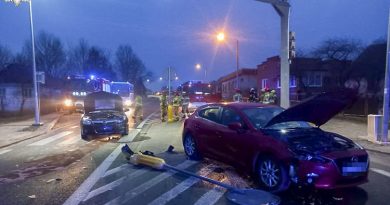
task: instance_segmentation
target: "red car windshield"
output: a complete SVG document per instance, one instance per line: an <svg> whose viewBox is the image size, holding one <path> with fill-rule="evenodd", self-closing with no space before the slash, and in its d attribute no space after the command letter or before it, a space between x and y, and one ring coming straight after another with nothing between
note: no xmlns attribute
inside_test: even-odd
<svg viewBox="0 0 390 205"><path fill-rule="evenodd" d="M252 108L244 109L243 112L245 114L256 129L263 129L266 124L274 117L283 111L283 109L282 108L274 107L259 107L257 108ZM312 128L312 127L309 123L301 121L292 121L290 122L285 122L272 125L273 126L266 127L266 129L278 129L276 130L295 128Z"/></svg>

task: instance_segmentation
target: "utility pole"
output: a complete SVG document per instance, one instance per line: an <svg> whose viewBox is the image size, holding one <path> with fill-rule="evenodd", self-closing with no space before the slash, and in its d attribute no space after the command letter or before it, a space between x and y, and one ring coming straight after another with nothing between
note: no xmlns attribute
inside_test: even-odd
<svg viewBox="0 0 390 205"><path fill-rule="evenodd" d="M289 83L290 79L289 58L289 21L290 5L287 0L255 0L262 2L271 4L279 15L281 19L281 38L280 59L280 63L281 67L280 74L281 78L280 80L281 84L280 95L281 100L280 101L280 106L287 109L290 105L289 92L290 92L289 87L290 89Z"/></svg>
<svg viewBox="0 0 390 205"><path fill-rule="evenodd" d="M237 80L236 85L236 89L240 89L239 74L239 41L237 38L236 43L236 82Z"/></svg>
<svg viewBox="0 0 390 205"><path fill-rule="evenodd" d="M381 142L386 143L388 143L388 132L389 112L389 103L390 79L390 61L389 63L390 57L390 11L389 9L388 29L387 48L386 62L385 79L384 91L383 100L383 112L382 127L382 131Z"/></svg>
<svg viewBox="0 0 390 205"><path fill-rule="evenodd" d="M168 99L169 103L171 99L171 66L169 66L168 69L168 97L169 101Z"/></svg>

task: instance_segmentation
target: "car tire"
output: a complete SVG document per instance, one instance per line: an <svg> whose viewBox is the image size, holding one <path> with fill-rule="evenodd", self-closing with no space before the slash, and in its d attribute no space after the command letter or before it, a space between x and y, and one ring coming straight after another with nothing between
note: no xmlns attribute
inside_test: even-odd
<svg viewBox="0 0 390 205"><path fill-rule="evenodd" d="M196 144L194 137L189 133L187 133L184 138L183 141L183 145L185 153L188 157L189 159L194 160L201 160L202 158L202 157Z"/></svg>
<svg viewBox="0 0 390 205"><path fill-rule="evenodd" d="M89 141L89 139L88 135L82 134L81 133L81 138L84 140Z"/></svg>
<svg viewBox="0 0 390 205"><path fill-rule="evenodd" d="M128 135L129 134L129 130L128 125L125 129L125 130L122 134L122 136ZM127 124L126 123L126 125L127 125Z"/></svg>
<svg viewBox="0 0 390 205"><path fill-rule="evenodd" d="M271 157L262 157L257 161L256 172L256 180L259 185L265 190L270 192L275 193L281 192L287 190L290 184L290 181L287 169L282 163L276 160Z"/></svg>

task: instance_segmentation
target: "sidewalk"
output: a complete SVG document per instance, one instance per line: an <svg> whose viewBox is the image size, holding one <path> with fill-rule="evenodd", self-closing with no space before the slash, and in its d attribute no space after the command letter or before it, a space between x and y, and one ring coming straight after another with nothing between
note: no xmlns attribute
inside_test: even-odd
<svg viewBox="0 0 390 205"><path fill-rule="evenodd" d="M34 120L33 118L16 122L0 124L0 148L8 147L8 146L39 136L46 133L53 128L56 123L62 114L52 113L45 115L41 116L41 122L44 122L43 126L38 127L32 126Z"/></svg>
<svg viewBox="0 0 390 205"><path fill-rule="evenodd" d="M349 138L353 140L358 143L366 149L370 151L380 152L383 153L390 154L390 145L384 145L376 144L367 140L366 141L367 131L367 124L365 120L358 120L340 117L337 117L332 119L321 127L321 129L339 134Z"/></svg>

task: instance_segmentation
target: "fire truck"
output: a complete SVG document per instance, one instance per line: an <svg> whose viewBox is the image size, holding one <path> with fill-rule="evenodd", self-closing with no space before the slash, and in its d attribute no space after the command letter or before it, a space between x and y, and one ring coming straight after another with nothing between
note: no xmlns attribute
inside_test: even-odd
<svg viewBox="0 0 390 205"><path fill-rule="evenodd" d="M60 110L65 111L70 113L77 112L83 112L84 108L84 102L85 96L92 92L103 91L110 92L110 81L103 78L97 78L94 76L75 75L71 76L67 76L64 87L64 99L60 106Z"/></svg>
<svg viewBox="0 0 390 205"><path fill-rule="evenodd" d="M128 109L133 105L134 101L134 85L128 82L116 82L112 81L110 85L111 85L110 89L112 93L120 95L123 101L124 108L127 109Z"/></svg>
<svg viewBox="0 0 390 205"><path fill-rule="evenodd" d="M184 94L188 94L188 95L190 99L189 108L190 112L194 111L195 110L200 106L209 103L213 103L220 102L221 100L221 96L213 92L213 88L212 88L211 84L200 82L202 81L190 81L183 83L178 89L178 91L180 91Z"/></svg>

